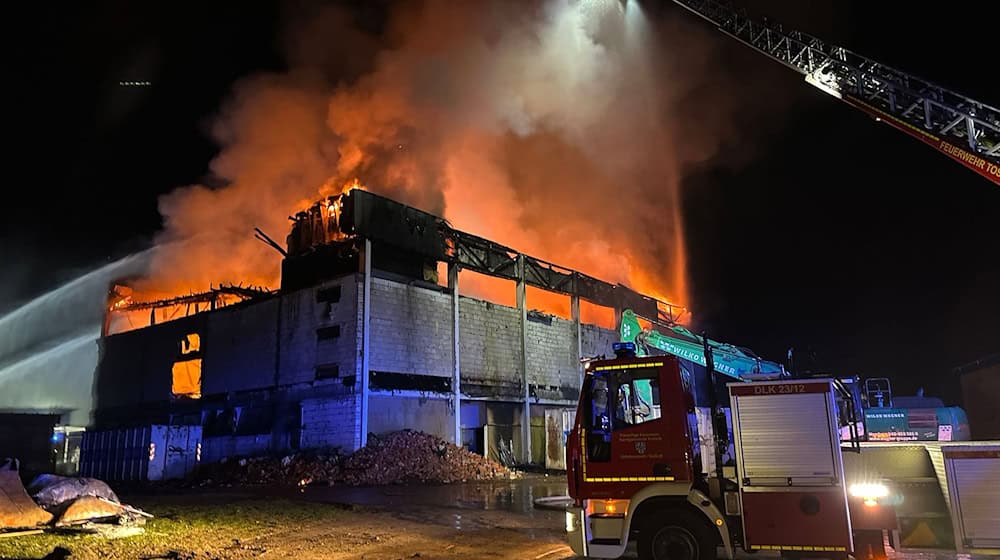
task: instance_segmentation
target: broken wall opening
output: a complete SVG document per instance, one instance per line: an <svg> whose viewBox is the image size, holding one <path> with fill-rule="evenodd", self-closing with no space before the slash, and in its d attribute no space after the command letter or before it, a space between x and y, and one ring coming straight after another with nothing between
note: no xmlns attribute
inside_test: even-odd
<svg viewBox="0 0 1000 560"><path fill-rule="evenodd" d="M585 300L581 299L580 305L581 321L583 323L595 325L607 329L616 329L615 309L595 304Z"/></svg>
<svg viewBox="0 0 1000 560"><path fill-rule="evenodd" d="M463 295L509 307L516 307L516 283L511 280L482 274L471 270L463 269L459 275L459 293Z"/></svg>
<svg viewBox="0 0 1000 560"><path fill-rule="evenodd" d="M172 369L172 376L171 391L173 396L197 399L201 398L202 360L199 358L191 360L179 361L174 363Z"/></svg>
<svg viewBox="0 0 1000 560"><path fill-rule="evenodd" d="M171 391L174 397L180 397L198 399L202 397L202 375L201 338L198 333L188 333L179 342L179 350L180 358L173 364L171 374Z"/></svg>
<svg viewBox="0 0 1000 560"><path fill-rule="evenodd" d="M546 314L553 315L565 319L571 319L571 301L569 296L557 292L553 292L530 286L526 286L526 308L530 310L536 310Z"/></svg>

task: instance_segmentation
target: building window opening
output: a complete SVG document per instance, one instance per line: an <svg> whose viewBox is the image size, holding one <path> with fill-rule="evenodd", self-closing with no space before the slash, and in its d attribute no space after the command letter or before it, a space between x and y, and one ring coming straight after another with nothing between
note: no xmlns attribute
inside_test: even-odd
<svg viewBox="0 0 1000 560"><path fill-rule="evenodd" d="M341 297L341 285L337 285L331 287L319 289L316 293L316 299L317 303L336 303L340 301Z"/></svg>
<svg viewBox="0 0 1000 560"><path fill-rule="evenodd" d="M317 336L317 340L328 340L332 339L339 338L341 334L341 329L340 325L333 325L331 326L318 328L316 332Z"/></svg>
<svg viewBox="0 0 1000 560"><path fill-rule="evenodd" d="M327 364L316 367L316 379L330 379L339 377L339 364Z"/></svg>
<svg viewBox="0 0 1000 560"><path fill-rule="evenodd" d="M196 333L189 333L181 341L181 346L180 353L184 356L200 352L200 336Z"/></svg>
<svg viewBox="0 0 1000 560"><path fill-rule="evenodd" d="M201 388L202 366L200 334L190 332L180 339L177 357L172 367L172 376L171 391L174 397L194 399L201 399Z"/></svg>
<svg viewBox="0 0 1000 560"><path fill-rule="evenodd" d="M198 358L197 359L178 361L173 364L172 373L172 394L176 397L195 399L201 398L202 359Z"/></svg>

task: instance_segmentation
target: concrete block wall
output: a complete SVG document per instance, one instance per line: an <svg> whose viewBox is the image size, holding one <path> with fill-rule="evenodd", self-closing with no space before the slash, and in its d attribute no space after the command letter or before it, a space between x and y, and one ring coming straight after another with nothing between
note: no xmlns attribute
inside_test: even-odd
<svg viewBox="0 0 1000 560"><path fill-rule="evenodd" d="M522 379L521 362L520 313L517 309L484 301L460 297L459 318L460 369L463 382L467 380L477 383L492 383L498 385L520 384Z"/></svg>
<svg viewBox="0 0 1000 560"><path fill-rule="evenodd" d="M586 324L581 325L582 356L585 358L603 355L610 357L614 356L612 344L618 342L620 337L616 331L594 325Z"/></svg>
<svg viewBox="0 0 1000 560"><path fill-rule="evenodd" d="M384 434L407 428L432 434L449 441L454 438L454 408L447 398L424 398L412 396L382 395L372 394L369 399L369 432L376 434Z"/></svg>
<svg viewBox="0 0 1000 560"><path fill-rule="evenodd" d="M551 317L551 324L528 319L527 324L527 368L529 384L547 387L573 387L578 389L580 385L580 365L577 359L576 326L574 322L556 317Z"/></svg>
<svg viewBox="0 0 1000 560"><path fill-rule="evenodd" d="M316 328L340 326L340 337L321 340L314 335L316 353L314 367L334 365L339 367L340 377L355 376L360 391L360 379L355 365L360 355L360 341L361 337L359 329L361 308L359 302L363 295L357 276L352 275L339 281L326 283L313 290L314 294L321 289L339 285L341 290L341 300L336 303L316 303L315 294L312 301L315 306Z"/></svg>
<svg viewBox="0 0 1000 560"><path fill-rule="evenodd" d="M230 436L221 436L205 437L202 442L202 463L209 463L217 462L224 458L228 458L244 456L255 456L264 454L270 451L272 442L271 434L264 434L260 435Z"/></svg>
<svg viewBox="0 0 1000 560"><path fill-rule="evenodd" d="M160 403L169 392L169 362L174 358L178 337L189 332L203 332L205 395L228 394L226 403L256 390L273 391L277 363L276 414L271 434L226 437L212 442L205 458L249 454L264 445L272 452L297 445L303 448L337 446L351 450L360 445L360 412L362 379L363 277L352 274L270 300L216 311L106 339L107 354L101 365L104 399L123 393L116 404L136 406L153 394ZM452 377L452 295L443 291L373 277L370 332L371 340L370 371ZM462 392L498 400L517 400L523 393L520 310L463 296L459 299ZM573 398L567 391L552 390L579 387L576 329L574 322L553 316L550 321L527 320L527 377L542 399ZM370 402L370 431L377 433L405 428L422 429L451 440L454 428L454 406L448 398L373 393ZM618 335L613 331L584 323L581 327L583 356L609 355ZM338 364L339 379L317 379L317 366ZM339 285L341 298L334 302L317 301L317 292ZM319 340L316 329L339 326L340 336ZM110 389L123 378L137 385L132 394ZM136 381L168 384L157 391L145 390Z"/></svg>
<svg viewBox="0 0 1000 560"><path fill-rule="evenodd" d="M372 281L371 291L372 299L369 330L371 338L369 366L371 371L377 371L449 377L453 375L452 353L453 343L452 298L450 294L436 290L375 277Z"/></svg>
<svg viewBox="0 0 1000 560"><path fill-rule="evenodd" d="M315 331L317 323L316 317L315 290L305 289L282 296L281 318L278 327L278 335L280 348L279 365L279 385L286 385L309 382L315 378L316 351L316 336Z"/></svg>
<svg viewBox="0 0 1000 560"><path fill-rule="evenodd" d="M351 374L355 362L358 324L358 282L356 276L352 275L325 282L318 286L301 290L282 296L281 317L278 333L280 348L280 364L279 385L289 385L315 381L317 367L336 363L340 366L341 376ZM338 324L341 328L341 335L337 339L317 341L317 328ZM317 292L336 286L341 288L341 296L338 302L317 302Z"/></svg>
<svg viewBox="0 0 1000 560"><path fill-rule="evenodd" d="M254 304L223 308L206 315L205 331L202 336L203 366L202 394L209 395L271 387L276 383L277 324L279 305L278 297Z"/></svg>
<svg viewBox="0 0 1000 560"><path fill-rule="evenodd" d="M360 446L360 414L361 400L359 394L355 393L337 398L326 398L304 399L301 403L301 418L300 447L304 449L330 447L339 447L346 451L354 450Z"/></svg>

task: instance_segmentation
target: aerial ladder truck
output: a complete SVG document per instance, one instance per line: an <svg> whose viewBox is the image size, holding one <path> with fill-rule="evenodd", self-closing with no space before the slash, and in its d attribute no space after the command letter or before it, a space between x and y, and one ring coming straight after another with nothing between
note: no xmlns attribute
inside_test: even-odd
<svg viewBox="0 0 1000 560"><path fill-rule="evenodd" d="M951 441L863 442L857 426L864 423L857 388L837 378L800 378L742 348L713 341L675 325L643 329L634 313L624 311L614 358L587 361L575 422L567 441L567 478L573 504L566 511L566 530L571 547L580 556L617 559L633 544L642 560L713 560L720 549L730 559L737 550L779 552L782 557L885 558L884 541L898 549L950 549L965 553L1000 554L1000 442ZM714 0L674 0L723 32L804 75L806 82L929 145L1000 186L1000 110L777 23L754 20L741 11Z"/></svg>

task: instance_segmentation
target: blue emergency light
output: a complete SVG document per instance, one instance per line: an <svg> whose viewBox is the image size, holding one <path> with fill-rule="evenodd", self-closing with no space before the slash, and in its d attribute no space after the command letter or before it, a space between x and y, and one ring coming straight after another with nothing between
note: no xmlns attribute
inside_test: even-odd
<svg viewBox="0 0 1000 560"><path fill-rule="evenodd" d="M636 347L634 342L617 342L613 344L613 350L616 356L620 358L625 357L635 357Z"/></svg>

